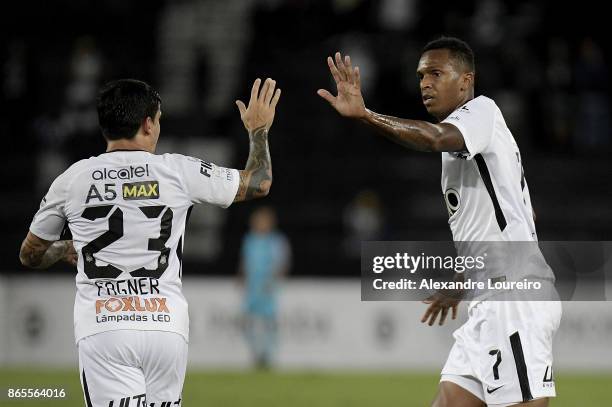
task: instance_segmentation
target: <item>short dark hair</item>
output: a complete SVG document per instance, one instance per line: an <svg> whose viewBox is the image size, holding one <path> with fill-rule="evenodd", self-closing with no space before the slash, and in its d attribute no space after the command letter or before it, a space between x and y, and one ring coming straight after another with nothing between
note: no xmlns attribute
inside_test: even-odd
<svg viewBox="0 0 612 407"><path fill-rule="evenodd" d="M99 122L103 136L108 140L127 139L133 138L144 120L148 117L154 118L161 105L161 99L157 91L145 82L132 79L121 79L107 83L101 88L97 101L97 107Z"/></svg>
<svg viewBox="0 0 612 407"><path fill-rule="evenodd" d="M431 41L423 47L422 53L432 50L441 49L445 49L450 50L451 56L463 64L468 71L475 72L475 59L474 54L470 46L464 41L458 38L443 36Z"/></svg>

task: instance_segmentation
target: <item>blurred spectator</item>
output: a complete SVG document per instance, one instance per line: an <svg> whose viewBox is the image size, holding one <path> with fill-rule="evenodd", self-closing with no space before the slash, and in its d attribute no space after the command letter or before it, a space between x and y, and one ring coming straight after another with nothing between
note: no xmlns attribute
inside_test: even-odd
<svg viewBox="0 0 612 407"><path fill-rule="evenodd" d="M578 91L578 111L574 134L575 144L579 150L593 151L605 147L609 147L612 135L612 128L610 118L611 109L609 97L609 73L603 56L603 52L600 46L590 38L584 38L580 45L578 60L576 66L576 83Z"/></svg>
<svg viewBox="0 0 612 407"><path fill-rule="evenodd" d="M390 31L412 31L418 18L418 14L416 10L417 6L417 0L383 0L380 5L379 21L381 26Z"/></svg>
<svg viewBox="0 0 612 407"><path fill-rule="evenodd" d="M505 34L505 18L507 13L505 4L499 0L478 0L476 4L471 26L472 30L472 35L475 41L475 44L479 44L485 47L498 47L502 40Z"/></svg>
<svg viewBox="0 0 612 407"><path fill-rule="evenodd" d="M26 90L26 49L24 41L21 39L17 39L9 42L7 49L7 57L3 67L3 75L2 88L4 96L7 100L12 100L22 98Z"/></svg>
<svg viewBox="0 0 612 407"><path fill-rule="evenodd" d="M553 150L562 151L567 151L571 146L571 136L573 125L574 108L572 110L572 99L570 95L570 91L572 79L572 69L570 61L570 52L568 43L559 38L552 38L548 41L547 48L548 59L545 73L546 81L546 91L542 102L542 106L547 125L546 132L549 136L549 141L553 146Z"/></svg>
<svg viewBox="0 0 612 407"><path fill-rule="evenodd" d="M187 114L195 114L200 118L202 110L207 114L203 116L209 119L219 119L229 112L234 113L233 99L238 86L252 28L249 23L254 3L241 0L191 0L193 1L168 2L160 16L158 47L158 62L161 87L161 93L164 97L165 113L182 119Z"/></svg>
<svg viewBox="0 0 612 407"><path fill-rule="evenodd" d="M275 211L269 207L260 207L252 213L250 220L250 229L243 241L241 256L240 272L244 279L244 294L245 328L246 338L253 355L256 368L267 368L272 363L277 341L277 319L279 280L288 273L290 267L291 251L288 239L280 232L276 228L277 221Z"/></svg>
<svg viewBox="0 0 612 407"><path fill-rule="evenodd" d="M344 211L345 238L344 245L345 252L349 258L360 258L361 252L361 241L367 241L379 240L383 239L384 221L383 209L379 195L374 190L361 190Z"/></svg>
<svg viewBox="0 0 612 407"><path fill-rule="evenodd" d="M70 63L70 70L71 74L66 89L65 102L60 122L63 134L72 146L73 155L68 159L71 163L80 159L88 157L92 151L103 151L102 149L96 150L94 146L102 146L102 138L99 133L98 120L96 108L96 99L103 68L103 58L97 47L96 41L91 37L83 37L76 39Z"/></svg>
<svg viewBox="0 0 612 407"><path fill-rule="evenodd" d="M350 55L354 65L360 67L360 74L361 84L364 94L373 93L377 85L379 68L378 63L373 53L367 36L358 35L354 34L350 34L343 37L341 41L342 44L341 49L348 55Z"/></svg>
<svg viewBox="0 0 612 407"><path fill-rule="evenodd" d="M103 152L103 139L99 131L96 107L96 99L103 68L103 59L94 39L88 35L75 40L69 62L69 71L68 80L64 88L64 100L59 106L59 117L55 118L51 117L46 112L36 120L36 130L42 145L38 179L38 189L43 190L48 187L50 181L74 162L87 157L96 151Z"/></svg>

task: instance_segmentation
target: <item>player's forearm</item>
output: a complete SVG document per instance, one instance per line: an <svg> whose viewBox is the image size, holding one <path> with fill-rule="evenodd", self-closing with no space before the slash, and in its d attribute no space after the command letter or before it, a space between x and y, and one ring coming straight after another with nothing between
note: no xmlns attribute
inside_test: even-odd
<svg viewBox="0 0 612 407"><path fill-rule="evenodd" d="M425 121L402 119L396 117L383 115L366 109L366 114L361 121L372 127L389 139L410 149L418 151L430 152L439 151L438 140L440 139L441 131L438 126Z"/></svg>
<svg viewBox="0 0 612 407"><path fill-rule="evenodd" d="M272 172L271 161L268 144L268 131L264 126L249 132L250 148L245 170L240 171L240 182L238 192L234 201L243 201L263 197L268 195L272 181Z"/></svg>
<svg viewBox="0 0 612 407"><path fill-rule="evenodd" d="M57 241L47 247L43 245L31 242L26 239L22 245L20 253L20 259L22 264L27 267L38 269L44 269L49 267L56 263L60 260L65 257L69 249L70 241Z"/></svg>

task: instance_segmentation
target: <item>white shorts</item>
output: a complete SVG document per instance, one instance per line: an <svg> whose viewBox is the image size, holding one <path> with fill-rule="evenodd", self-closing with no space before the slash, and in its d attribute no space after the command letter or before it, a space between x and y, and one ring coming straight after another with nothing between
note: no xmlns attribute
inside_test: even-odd
<svg viewBox="0 0 612 407"><path fill-rule="evenodd" d="M181 395L186 369L188 344L182 336L174 332L129 330L116 330L101 333L83 338L78 342L79 366L86 407L173 407L181 405Z"/></svg>
<svg viewBox="0 0 612 407"><path fill-rule="evenodd" d="M455 341L442 372L441 381L453 382L469 391L490 406L498 405L503 406L556 395L552 366L553 362L552 345L553 338L559 326L561 315L561 303L550 301L484 301L470 308L468 321L453 333Z"/></svg>

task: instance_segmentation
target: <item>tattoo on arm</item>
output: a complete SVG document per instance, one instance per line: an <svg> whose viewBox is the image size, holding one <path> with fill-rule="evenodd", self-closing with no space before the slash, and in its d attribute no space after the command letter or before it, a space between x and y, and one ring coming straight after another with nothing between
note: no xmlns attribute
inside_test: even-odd
<svg viewBox="0 0 612 407"><path fill-rule="evenodd" d="M440 150L438 144L443 135L440 126L424 121L416 120L402 119L395 117L382 115L368 110L368 115L364 120L367 124L379 131L383 135L391 140L412 150L428 152L439 151L460 151L465 148L462 136L455 140L446 140L445 144L449 144L448 149Z"/></svg>
<svg viewBox="0 0 612 407"><path fill-rule="evenodd" d="M57 241L50 245L46 242L39 239L40 241L27 238L22 243L20 254L20 260L25 266L38 269L45 269L56 263L66 255L70 247L70 241Z"/></svg>
<svg viewBox="0 0 612 407"><path fill-rule="evenodd" d="M261 127L249 132L250 144L250 151L245 170L239 171L240 175L239 186L234 202L243 201L265 196L268 194L272 181L272 176L271 161L268 144L268 132L265 127Z"/></svg>

